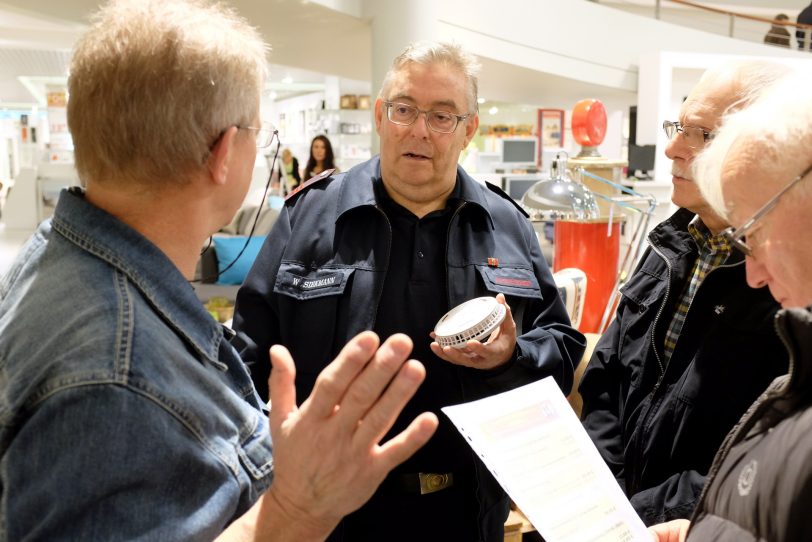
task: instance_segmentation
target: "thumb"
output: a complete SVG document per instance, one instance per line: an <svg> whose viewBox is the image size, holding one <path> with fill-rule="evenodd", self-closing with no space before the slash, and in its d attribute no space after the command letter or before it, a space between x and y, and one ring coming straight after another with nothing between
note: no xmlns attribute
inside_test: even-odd
<svg viewBox="0 0 812 542"><path fill-rule="evenodd" d="M286 347L279 345L273 345L270 350L272 369L269 379L269 389L271 401L271 411L269 417L271 429L278 428L296 407L296 392L294 384L296 371L294 362Z"/></svg>

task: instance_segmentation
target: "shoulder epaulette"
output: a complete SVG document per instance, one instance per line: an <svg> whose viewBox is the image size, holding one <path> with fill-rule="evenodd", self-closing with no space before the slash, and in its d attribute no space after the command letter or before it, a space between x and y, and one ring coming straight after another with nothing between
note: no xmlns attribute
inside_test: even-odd
<svg viewBox="0 0 812 542"><path fill-rule="evenodd" d="M335 168L331 168L333 169L328 169L312 177L308 180L295 188L285 197L285 201L287 201L302 191L319 182L325 179L330 177L335 170Z"/></svg>
<svg viewBox="0 0 812 542"><path fill-rule="evenodd" d="M528 212L517 202L512 198L498 186L494 184L489 182L483 183L493 192L512 203L525 217L529 218Z"/></svg>

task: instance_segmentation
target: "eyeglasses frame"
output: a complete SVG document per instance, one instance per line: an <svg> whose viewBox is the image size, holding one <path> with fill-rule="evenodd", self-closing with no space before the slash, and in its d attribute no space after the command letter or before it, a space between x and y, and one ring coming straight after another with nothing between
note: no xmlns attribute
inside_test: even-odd
<svg viewBox="0 0 812 542"><path fill-rule="evenodd" d="M386 101L382 101L383 105L387 108L386 113L387 119L394 124L401 126L412 126L417 120L422 112L426 116L424 116L427 129L439 133L454 133L460 122L465 120L472 116L472 112L464 115L458 115L449 111L431 110L423 110L413 105L400 102ZM443 113L451 115L457 119L454 127L451 131L441 131L431 126L428 120L430 113ZM394 105L400 105L417 110L417 114L411 123L406 124L394 121L391 117L391 110Z"/></svg>
<svg viewBox="0 0 812 542"><path fill-rule="evenodd" d="M278 137L278 131L273 124L267 121L262 121L260 127L247 126L235 125L239 129L253 131L257 132L257 148L267 148L272 146L274 137ZM261 144L259 142L259 136L264 134L269 133L267 143Z"/></svg>
<svg viewBox="0 0 812 542"><path fill-rule="evenodd" d="M688 125L684 125L678 121L672 121L664 120L662 126L663 130L670 141L677 133L683 133L684 137L684 127L700 130L703 136L703 145L715 137L715 133L709 131L697 126ZM674 134L668 135L669 127L673 127L675 130Z"/></svg>

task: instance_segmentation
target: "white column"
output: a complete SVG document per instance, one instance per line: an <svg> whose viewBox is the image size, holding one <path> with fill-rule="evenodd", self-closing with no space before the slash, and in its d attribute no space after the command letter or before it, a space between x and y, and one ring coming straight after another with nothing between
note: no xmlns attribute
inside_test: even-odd
<svg viewBox="0 0 812 542"><path fill-rule="evenodd" d="M385 75L395 58L411 43L417 41L438 39L437 9L435 0L411 0L407 2L400 0L364 0L364 15L371 20L372 75L371 88L373 103L376 99ZM379 151L379 139L373 135L373 154Z"/></svg>

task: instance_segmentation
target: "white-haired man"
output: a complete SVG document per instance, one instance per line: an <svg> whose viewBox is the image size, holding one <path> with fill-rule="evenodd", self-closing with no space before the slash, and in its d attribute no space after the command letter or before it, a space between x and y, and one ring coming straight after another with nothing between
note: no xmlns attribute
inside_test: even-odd
<svg viewBox="0 0 812 542"><path fill-rule="evenodd" d="M787 71L787 67L767 62L733 62L708 70L682 104L679 121L663 123L670 140L664 152L672 161L673 186L672 201L681 209L649 234L649 247L623 291L615 319L599 341L580 384L583 425L646 525L691 516L715 453L729 430L752 402L775 377L786 372L787 361L777 356L768 364L756 362L760 354L773 353L781 346L773 331L772 318L779 307L766 290L757 291L747 287L743 256L733 252L721 233L728 224L708 205L696 186L690 169L694 159L714 134L723 113L746 102L749 97Z"/></svg>
<svg viewBox="0 0 812 542"><path fill-rule="evenodd" d="M689 540L744 541L770 540L774 542L812 540L812 519L808 516L812 495L812 288L812 247L808 235L812 228L812 186L812 99L797 93L812 84L812 77L805 69L781 81L748 108L726 119L717 137L697 162L698 181L709 203L733 225L725 232L734 247L746 256L747 280L754 289L766 286L782 306L774 326L792 360L789 373L776 379L733 429L717 455L687 535ZM654 529L660 540L680 540L680 531L686 531L686 522L665 524ZM754 360L767 365L785 352L775 352Z"/></svg>
<svg viewBox="0 0 812 542"><path fill-rule="evenodd" d="M314 386L314 376L334 354L345 338L367 328L383 336L403 331L415 342L414 356L426 364L428 378L393 428L402 428L413 413L486 396L553 374L565 392L571 387L573 366L583 353L584 337L571 327L527 216L506 196L474 182L456 163L478 128L476 60L456 45L427 43L410 46L392 64L375 105L375 123L381 142L381 155L344 173L312 182L288 201L237 298L235 329L247 338L243 358L255 364L255 382L266 380L267 346L276 342L288 347L297 360L308 359L308 367L300 364L296 387L304 395ZM365 507L345 519L330 540L458 540L501 541L508 510L507 496L447 419L442 419L436 435L421 451L392 473ZM430 333L446 311L464 301L487 294L510 304L504 323L488 342L469 341L462 351L432 343Z"/></svg>
<svg viewBox="0 0 812 542"><path fill-rule="evenodd" d="M77 45L70 69L68 121L74 139L77 170L85 188L62 192L53 219L40 226L0 284L0 537L4 540L323 540L345 514L363 504L391 468L427 441L438 423L433 414L424 414L392 441L377 445L425 374L419 362L404 362L411 347L407 336L392 337L380 347L373 332L354 338L318 379L313 394L297 410L292 359L282 346L270 352L275 366L270 385L274 401L270 425L244 365L219 325L203 309L189 284L204 240L229 221L245 196L258 147L270 145L274 133L260 121L260 94L266 69L265 46L254 29L228 9L202 1L134 0L106 4Z"/></svg>

